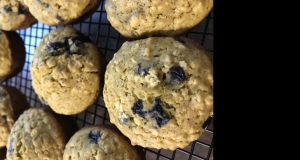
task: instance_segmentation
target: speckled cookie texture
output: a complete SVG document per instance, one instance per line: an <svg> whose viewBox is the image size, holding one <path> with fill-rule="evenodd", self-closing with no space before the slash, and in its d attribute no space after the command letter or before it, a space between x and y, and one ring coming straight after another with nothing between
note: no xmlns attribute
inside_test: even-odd
<svg viewBox="0 0 300 160"><path fill-rule="evenodd" d="M0 29L8 31L12 31L22 29L29 27L37 21L32 15L29 11L28 7L24 4L23 0L1 0L0 3Z"/></svg>
<svg viewBox="0 0 300 160"><path fill-rule="evenodd" d="M37 108L30 108L23 113L18 119L13 126L9 136L7 144L6 143L7 151L6 156L8 160L14 160L18 159L27 160L62 160L63 156L63 152L65 145L66 141L63 132L62 128L52 114L43 109Z"/></svg>
<svg viewBox="0 0 300 160"><path fill-rule="evenodd" d="M186 32L190 29L195 26L207 16L213 6L213 0L106 0L105 6L107 14L107 18L113 27L123 35L127 37L134 38L148 37L156 35L165 36L171 36L180 35Z"/></svg>
<svg viewBox="0 0 300 160"><path fill-rule="evenodd" d="M78 31L70 27L64 27L52 31L43 37L40 43L36 48L30 69L32 78L32 86L42 102L50 106L56 113L68 115L75 114L83 111L97 99L100 87L101 58L101 54L98 49L88 37L86 37Z"/></svg>
<svg viewBox="0 0 300 160"><path fill-rule="evenodd" d="M209 116L213 115L213 68L212 63L206 52L200 45L189 39L181 37L152 37L150 38L125 42L109 63L105 75L105 83L103 92L104 100L110 116L110 121L117 126L120 131L131 140L132 145L139 145L143 147L147 147L161 149L161 148L173 150L177 148L183 148L193 141L199 138L204 130L202 126Z"/></svg>
<svg viewBox="0 0 300 160"><path fill-rule="evenodd" d="M98 160L140 160L138 153L134 147L120 134L111 129L107 126L101 126L92 126L86 127L80 130L74 134L67 144L64 151L63 160L85 160L89 159Z"/></svg>
<svg viewBox="0 0 300 160"><path fill-rule="evenodd" d="M11 129L17 119L24 111L30 107L25 95L15 87L7 86L0 85L0 148L6 146L7 140Z"/></svg>
<svg viewBox="0 0 300 160"><path fill-rule="evenodd" d="M14 31L6 31L0 30L0 62L1 66L0 73L0 82L4 81L16 75L20 72L21 72L25 62L25 59L26 55L24 43L22 39L19 35L19 34Z"/></svg>
<svg viewBox="0 0 300 160"><path fill-rule="evenodd" d="M99 0L24 0L25 4L28 6L30 11L33 15L38 21L51 26L58 25L65 25L69 24L74 23L79 20L84 20L90 16L96 11L99 6L101 1Z"/></svg>

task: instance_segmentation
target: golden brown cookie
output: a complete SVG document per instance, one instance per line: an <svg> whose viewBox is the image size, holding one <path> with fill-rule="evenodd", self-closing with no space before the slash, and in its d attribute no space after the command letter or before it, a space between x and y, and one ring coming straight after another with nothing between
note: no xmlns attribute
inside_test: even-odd
<svg viewBox="0 0 300 160"><path fill-rule="evenodd" d="M85 127L80 130L74 134L70 140L66 145L63 158L65 160L85 160L89 159L100 160L141 160L141 159L136 149L127 141L123 135L119 133L107 126L100 126L96 125L98 126L93 126Z"/></svg>
<svg viewBox="0 0 300 160"><path fill-rule="evenodd" d="M29 27L37 21L32 15L29 11L28 7L24 4L23 0L1 0L0 3L0 29L8 31L12 31L22 29Z"/></svg>
<svg viewBox="0 0 300 160"><path fill-rule="evenodd" d="M181 35L189 30L195 26L206 17L211 10L213 6L213 0L106 0L105 6L107 14L107 18L111 25L124 36L132 38L138 38L154 36L170 36Z"/></svg>
<svg viewBox="0 0 300 160"><path fill-rule="evenodd" d="M16 75L20 72L21 72L25 62L26 54L25 49L24 42L20 36L19 35L19 34L14 31L4 31L0 30L0 62L1 66L0 73L0 82L4 81Z"/></svg>
<svg viewBox="0 0 300 160"><path fill-rule="evenodd" d="M100 88L101 64L101 53L93 42L75 29L70 27L64 27L56 30L52 30L49 34L45 35L36 49L34 55L31 65L32 86L39 97L44 103L49 105L56 113L68 115L75 114L83 111L97 99Z"/></svg>
<svg viewBox="0 0 300 160"><path fill-rule="evenodd" d="M202 127L203 123L213 114L213 68L212 63L207 53L202 47L191 40L186 38L180 37L175 38L171 37L152 37L150 38L125 42L109 63L105 75L105 82L103 94L105 103L108 110L111 122L116 125L121 132L131 140L132 145L138 145L145 147L174 150L177 148L183 148L193 141L198 139L204 130Z"/></svg>
<svg viewBox="0 0 300 160"><path fill-rule="evenodd" d="M63 156L63 153L66 142L65 136L62 127L53 115L48 111L44 109L38 108L30 108L23 113L18 119L15 123L11 130L6 146L7 148L7 152L6 156L8 160L22 159L25 160L36 160L49 159L62 160Z"/></svg>
<svg viewBox="0 0 300 160"><path fill-rule="evenodd" d="M25 95L15 87L7 86L0 85L0 148L6 146L7 140L10 132L15 122L18 118L23 112L24 111L30 107Z"/></svg>
<svg viewBox="0 0 300 160"><path fill-rule="evenodd" d="M38 21L51 26L64 25L66 25L76 23L84 20L91 16L97 9L99 7L101 0L67 0L69 1L63 0L54 0L56 1L50 0L24 0L24 3L28 6L30 11L32 14Z"/></svg>

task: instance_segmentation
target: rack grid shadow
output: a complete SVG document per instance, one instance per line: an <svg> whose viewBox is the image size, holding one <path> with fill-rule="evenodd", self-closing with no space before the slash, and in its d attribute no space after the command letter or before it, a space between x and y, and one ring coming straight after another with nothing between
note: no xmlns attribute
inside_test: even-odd
<svg viewBox="0 0 300 160"><path fill-rule="evenodd" d="M104 55L107 61L111 60L115 52L117 52L123 43L129 39L119 34L110 24L107 19L105 8L102 0L102 3L94 14L89 18L83 22L71 26L82 32L84 34L90 37L91 40L96 43L99 48ZM44 36L52 30L61 27L53 26L48 26L39 22L27 29L17 30L17 31L25 42L26 52L26 59L23 70L16 76L2 83L5 85L12 86L17 88L26 95L31 106L39 107L43 106L34 91L31 84L30 65L36 47ZM152 148L144 148L143 151L145 152L147 160L213 160L213 138L214 134L213 127L213 119L209 126L205 128L205 131L198 140L191 143L186 147L182 149L177 149L173 151L163 149L159 150ZM102 97L101 95L93 104L84 111L73 116L80 128L88 125L99 124L110 124L109 120L109 116ZM182 35L199 43L208 51L213 53L213 9L206 18L186 34Z"/></svg>

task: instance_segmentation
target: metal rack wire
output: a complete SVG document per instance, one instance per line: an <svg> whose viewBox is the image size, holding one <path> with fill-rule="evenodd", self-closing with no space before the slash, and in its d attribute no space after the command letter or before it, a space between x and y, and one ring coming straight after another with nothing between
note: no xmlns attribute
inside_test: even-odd
<svg viewBox="0 0 300 160"><path fill-rule="evenodd" d="M104 6L104 0L96 12L88 19L81 23L72 26L86 35L89 36L92 41L95 42L105 56L106 60L110 60L115 52L118 51L122 44L128 39L119 34L110 24L107 19L106 12ZM23 70L16 76L2 83L5 85L13 86L21 90L26 95L30 105L38 107L42 105L31 85L30 65L36 47L39 43L43 36L50 32L50 31L60 27L52 26L48 26L41 23L35 23L32 27L17 31L24 40L27 54ZM187 147L173 151L163 149L159 150L151 148L144 148L147 160L213 160L213 120L199 139L189 144ZM110 124L107 110L103 101L103 97L101 95L96 102L84 111L74 116L74 118L80 128L81 128L87 125L98 124ZM208 52L213 52L213 9L208 16L200 23L198 25L183 36L187 37L201 44Z"/></svg>

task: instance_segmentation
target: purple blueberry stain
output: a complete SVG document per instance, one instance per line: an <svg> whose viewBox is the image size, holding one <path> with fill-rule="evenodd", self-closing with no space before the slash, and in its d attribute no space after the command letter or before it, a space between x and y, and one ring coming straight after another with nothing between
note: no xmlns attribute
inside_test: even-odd
<svg viewBox="0 0 300 160"><path fill-rule="evenodd" d="M65 53L69 55L77 54L79 55L83 55L83 53L79 52L79 48L82 46L83 42L90 42L88 38L87 37L83 37L80 33L78 37L69 36L71 37L66 37L64 38L64 42L56 42L50 43L47 47L53 57L54 56L60 55L63 53L58 50L60 49L64 49Z"/></svg>
<svg viewBox="0 0 300 160"><path fill-rule="evenodd" d="M141 64L138 64L138 66L137 71L140 76L142 72L142 69Z"/></svg>
<svg viewBox="0 0 300 160"><path fill-rule="evenodd" d="M175 82L182 83L186 78L186 77L183 69L179 66L174 66L170 68L168 72L169 76L170 76L170 80L169 83L173 85L177 83Z"/></svg>
<svg viewBox="0 0 300 160"><path fill-rule="evenodd" d="M65 43L59 42L52 42L54 43L50 43L47 47L49 51L50 50L51 51L51 55L54 56L60 55L61 54L57 51L60 49L65 47Z"/></svg>
<svg viewBox="0 0 300 160"><path fill-rule="evenodd" d="M8 6L8 5L4 7L4 11L7 13L12 12L12 10L11 6Z"/></svg>
<svg viewBox="0 0 300 160"><path fill-rule="evenodd" d="M61 48L64 48L65 46L65 44L61 42L52 42L54 43L50 43L48 46L48 48L53 48L51 49L57 50Z"/></svg>
<svg viewBox="0 0 300 160"><path fill-rule="evenodd" d="M149 69L151 68L145 68L144 70L143 68L144 73L144 77L145 76L149 75Z"/></svg>
<svg viewBox="0 0 300 160"><path fill-rule="evenodd" d="M101 138L101 134L100 131L97 131L97 133L95 135L91 130L88 135L88 137L90 140L91 138L90 143L94 143L97 144L98 143L98 139Z"/></svg>
<svg viewBox="0 0 300 160"><path fill-rule="evenodd" d="M64 21L62 17L57 14L56 16L55 14L55 18L60 21Z"/></svg>
<svg viewBox="0 0 300 160"><path fill-rule="evenodd" d="M167 124L170 119L168 116L164 116L164 112L162 108L161 100L159 98L155 98L155 103L154 107L150 110L147 112L152 116L150 117L155 118L156 122L158 127L160 128L166 124Z"/></svg>
<svg viewBox="0 0 300 160"><path fill-rule="evenodd" d="M138 100L135 102L133 107L131 107L131 109L133 113L133 114L137 114L141 117L145 119L145 115L146 113L147 112L143 111L143 101L139 99L140 100Z"/></svg>
<svg viewBox="0 0 300 160"><path fill-rule="evenodd" d="M142 68L141 64L138 64L137 71L139 75L141 75L145 76L149 75L149 69L151 68Z"/></svg>

